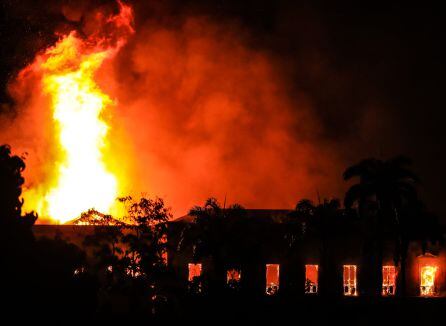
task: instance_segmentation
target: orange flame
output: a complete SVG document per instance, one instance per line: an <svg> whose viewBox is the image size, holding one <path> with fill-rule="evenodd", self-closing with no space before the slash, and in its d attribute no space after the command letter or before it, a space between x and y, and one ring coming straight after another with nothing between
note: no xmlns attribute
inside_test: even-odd
<svg viewBox="0 0 446 326"><path fill-rule="evenodd" d="M47 223L49 193L60 186L60 168L69 156L59 139L60 123L53 118L54 99L51 93L44 94L43 74L55 74L42 66L51 56L54 63L55 51L65 39L66 51L72 51L73 61L67 60L56 72L74 72L80 69L80 62L97 54L96 62L89 76L91 85L108 99L97 115L105 126L105 134L98 139L102 146L97 149L102 174L108 180L113 177L118 195L162 196L171 207L174 215L183 215L195 204L210 196L222 199L225 194L230 202L238 202L246 207L269 208L288 208L294 206L296 198L314 198L314 183L322 193L343 193L338 180L339 170L346 166L336 147L323 136L323 127L313 109L311 101L303 91L294 92L294 72L282 70L282 57L260 47L252 47L250 32L243 25L188 12L171 12L168 5L161 19L148 19L143 12L153 6L138 5L140 12L138 31L125 48L121 48L131 32L131 8L122 5L119 15L108 14L112 4L103 2L99 8L86 12L68 5L69 20L81 29L83 33L65 35L53 49L53 53L44 53L7 85L15 104L11 116L0 116L0 138L19 154L27 153L25 176L25 211L36 210L40 213L38 223ZM52 222L63 221L69 217L52 216ZM111 212L116 218L120 215L113 206ZM93 182L89 182L83 189L91 188ZM99 210L97 200L92 201Z"/></svg>
<svg viewBox="0 0 446 326"><path fill-rule="evenodd" d="M435 294L435 278L437 270L437 266L423 266L421 269L421 276L420 291L422 296L431 296Z"/></svg>
<svg viewBox="0 0 446 326"><path fill-rule="evenodd" d="M56 141L59 146L53 180L48 180L49 186L45 194L41 195L31 189L24 194L26 208L34 209L42 216L58 222L63 223L77 217L83 212L92 208L109 214L118 195L119 181L116 175L109 170L107 162L111 159L104 155L104 149L109 146L107 137L109 126L103 113L113 107L114 101L98 87L95 81L95 73L107 58L111 58L125 42L125 37L134 30L131 26L132 16L131 8L119 2L121 12L116 16L106 18L103 23L112 25L116 34L105 36L98 32L84 40L75 32L66 35L54 46L46 50L45 54L38 57L33 66L41 72L42 76L41 80L43 93L49 96L56 133Z"/></svg>

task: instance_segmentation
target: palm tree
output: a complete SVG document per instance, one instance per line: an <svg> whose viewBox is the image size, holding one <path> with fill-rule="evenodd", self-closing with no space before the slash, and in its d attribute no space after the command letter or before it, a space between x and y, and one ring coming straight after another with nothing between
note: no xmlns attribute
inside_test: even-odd
<svg viewBox="0 0 446 326"><path fill-rule="evenodd" d="M314 214L316 230L319 235L320 241L320 255L321 259L320 274L320 291L321 295L332 296L338 295L340 288L340 283L337 282L338 278L338 270L334 259L332 242L333 238L342 234L341 219L345 214L345 211L341 209L339 199L326 199L315 207Z"/></svg>
<svg viewBox="0 0 446 326"><path fill-rule="evenodd" d="M359 205L359 214L366 219L366 230L364 246L365 270L370 272L365 289L366 294L377 296L381 294L382 278L382 263L384 234L386 230L390 230L401 243L401 232L402 228L401 213L405 207L416 200L417 196L415 186L419 179L409 168L411 162L407 157L399 156L390 160L385 161L372 158L364 160L346 169L343 176L345 181L357 177L359 182L350 187L345 196L344 204L346 208L351 208L356 201Z"/></svg>
<svg viewBox="0 0 446 326"><path fill-rule="evenodd" d="M316 205L310 200L306 199L302 199L296 206L295 210L290 213L291 223L288 224L288 231L287 235L289 246L292 250L298 250L299 244L298 240L307 236L320 238L320 245L319 249L320 255L320 264L319 268L320 278L319 287L321 295L333 296L337 294L339 289L336 282L337 276L337 270L333 258L331 242L332 237L337 236L341 233L342 217L347 215L345 211L341 209L339 200L335 199L325 199L323 202Z"/></svg>
<svg viewBox="0 0 446 326"><path fill-rule="evenodd" d="M286 220L283 239L285 242L283 247L286 248L285 255L286 255L285 266L288 272L284 274L287 286L281 290L282 294L293 296L297 293L304 293L305 285L306 285L303 281L305 278L305 251L302 250L303 244L308 234L313 233L314 219L314 213L315 207L311 200L307 199L302 199L297 204L294 210L290 211Z"/></svg>
<svg viewBox="0 0 446 326"><path fill-rule="evenodd" d="M216 273L210 284L211 291L224 288L221 286L225 279L226 271L225 261L228 255L233 255L241 249L236 244L238 242L236 238L240 231L235 230L239 222L245 211L240 205L236 204L227 208L221 207L216 198L208 198L203 206L194 206L188 214L194 217L194 221L186 231L182 242L186 245L192 244L194 251L194 260L200 260L204 258L209 258L212 260Z"/></svg>
<svg viewBox="0 0 446 326"><path fill-rule="evenodd" d="M287 242L287 246L292 252L296 249L299 238L300 239L308 233L308 228L314 226L314 213L316 208L311 200L307 199L301 199L297 204L294 210L289 213L289 217L287 225L287 229L285 235L285 239Z"/></svg>

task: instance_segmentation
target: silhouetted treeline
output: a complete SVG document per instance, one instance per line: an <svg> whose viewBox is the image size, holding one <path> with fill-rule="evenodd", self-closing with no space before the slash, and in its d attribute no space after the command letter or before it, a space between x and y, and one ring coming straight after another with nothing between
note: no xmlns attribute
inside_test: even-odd
<svg viewBox="0 0 446 326"><path fill-rule="evenodd" d="M118 221L107 215L91 210L83 214L75 223L94 225L94 233L85 237L84 246L92 249L93 257L88 257L85 251L73 244L67 242L60 237L35 239L31 230L38 216L33 213L21 214L23 202L20 198L24 180L22 175L25 165L23 158L12 155L9 146L0 146L0 248L2 291L6 304L1 308L35 312L50 311L61 315L78 311L83 313L102 312L132 312L148 316L159 311L166 300L161 285L166 277L167 271L164 259L167 244L166 239L166 223L171 216L162 199L146 199L134 200L130 197L118 199L127 207L125 222Z"/></svg>
<svg viewBox="0 0 446 326"><path fill-rule="evenodd" d="M23 213L21 195L24 180L22 175L25 165L23 158L11 154L10 147L0 145L0 218L1 278L4 285L3 292L11 308L38 310L49 309L62 313L75 310L87 313L99 312L104 313L131 312L149 317L171 311L180 299L179 291L168 281L175 277L167 264L168 222L172 215L161 198L154 199L125 197L119 199L126 208L125 218L118 220L93 210L84 213L74 223L93 226L93 232L86 236L83 243L88 252L58 237L35 239L31 230L38 216L33 213ZM350 222L363 224L362 271L362 294L366 297L379 297L382 290L382 266L384 241L391 239L394 243L394 261L401 271L399 295L404 296L408 248L411 242L419 241L425 249L427 243L441 241L441 234L437 219L420 201L416 188L419 179L410 169L410 160L402 156L386 161L368 158L346 169L344 180L358 179L346 193L343 207L338 199L324 200L316 204L307 199L300 200L286 218L286 229L280 241L286 245L290 268L296 268L295 273L302 273L303 260L298 249L304 238L315 236L320 240L320 295L330 296L332 287L323 285L335 282L337 275L329 272L337 269L331 253L333 241ZM226 297L226 272L229 268L249 270L251 261L256 261L257 247L262 245L255 236L257 226L247 222L245 209L238 204L223 208L213 197L200 206L193 207L189 214L194 219L182 231L180 245L170 250L181 250L185 247L192 247L194 262L209 259L217 272L206 283L206 291L210 297ZM233 287L231 291L251 291L251 284L244 284L240 289ZM299 290L305 284L294 284ZM231 266L224 265L231 260ZM266 220L260 223L272 223Z"/></svg>

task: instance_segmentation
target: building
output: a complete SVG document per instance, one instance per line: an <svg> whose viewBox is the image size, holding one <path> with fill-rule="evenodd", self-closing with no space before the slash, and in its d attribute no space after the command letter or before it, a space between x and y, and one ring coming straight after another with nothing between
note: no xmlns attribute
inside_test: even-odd
<svg viewBox="0 0 446 326"><path fill-rule="evenodd" d="M172 282L180 291L207 294L222 291L235 291L254 296L337 296L356 297L362 295L370 274L364 264L364 223L358 219L341 219L331 223L325 232L313 229L309 226L291 219L288 210L246 210L246 216L235 221L230 228L221 228L215 235L213 252L217 259L205 254L197 255L193 242L188 240L187 233L194 221L192 216L187 215L169 222L167 263L172 272ZM408 253L406 291L408 296L442 297L446 295L444 287L446 276L446 251L439 245L431 245L424 251L420 244L413 242L410 246ZM94 226L69 225L35 225L34 230L36 237L60 237L81 247L85 236L94 232ZM382 295L391 297L395 295L399 286L400 266L396 266L393 258L394 246L392 239L386 239L382 267Z"/></svg>

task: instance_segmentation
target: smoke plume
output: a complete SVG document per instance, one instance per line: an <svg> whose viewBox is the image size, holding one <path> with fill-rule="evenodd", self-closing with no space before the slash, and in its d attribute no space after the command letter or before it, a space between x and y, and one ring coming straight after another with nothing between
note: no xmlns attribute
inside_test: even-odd
<svg viewBox="0 0 446 326"><path fill-rule="evenodd" d="M208 196L215 196L222 202L239 203L249 208L292 208L298 200L304 197L315 199L318 192L323 196L340 195L340 174L344 165L335 146L323 137L324 127L317 114L310 99L304 93L291 87L293 76L285 71L281 58L270 51L254 46L252 32L234 19L215 19L198 11L171 12L164 7L150 7L152 14L140 16L136 5L135 33L117 55L103 64L96 77L98 84L117 103L105 116L111 127L109 134L110 145L106 154L111 160L110 169L119 175L120 194L160 196L172 207L175 215L184 214L193 205L202 203ZM14 114L1 116L0 140L10 144L17 153L27 153L26 191L43 192L47 186L45 179L52 171L54 160L54 128L47 98L42 94L37 77L25 69L9 85L10 94L14 100ZM65 18L55 31L62 34L74 28L87 37L96 31L97 14L115 8L108 3L91 10L86 4L76 7L64 5L60 9ZM142 14L149 9L140 7Z"/></svg>

